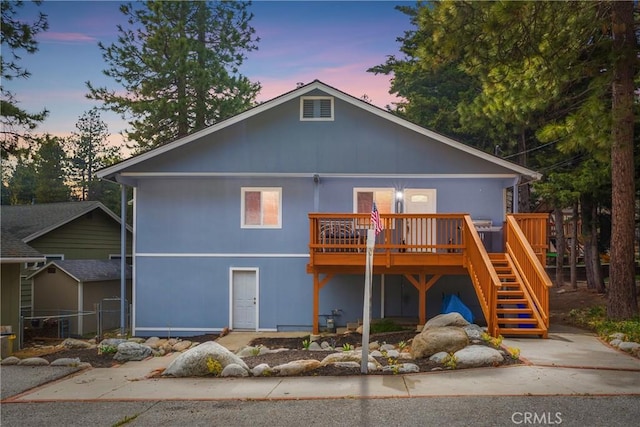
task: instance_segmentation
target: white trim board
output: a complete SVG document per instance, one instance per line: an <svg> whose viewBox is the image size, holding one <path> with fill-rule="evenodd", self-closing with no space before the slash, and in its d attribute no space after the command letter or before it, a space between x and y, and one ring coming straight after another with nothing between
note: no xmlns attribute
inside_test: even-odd
<svg viewBox="0 0 640 427"><path fill-rule="evenodd" d="M187 257L214 258L309 258L309 254L280 254L258 253L137 253L134 257L179 257L183 258Z"/></svg>

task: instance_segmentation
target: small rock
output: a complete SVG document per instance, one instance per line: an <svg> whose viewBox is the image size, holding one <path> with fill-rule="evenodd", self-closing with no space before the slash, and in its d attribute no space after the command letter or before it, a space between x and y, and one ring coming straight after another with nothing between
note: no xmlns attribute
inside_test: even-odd
<svg viewBox="0 0 640 427"><path fill-rule="evenodd" d="M442 363L448 358L449 354L446 352L439 352L437 353L432 355L429 359L431 361L433 361L437 363Z"/></svg>
<svg viewBox="0 0 640 427"><path fill-rule="evenodd" d="M315 341L313 342L311 342L308 348L309 351L319 351L323 350L322 346L320 345ZM324 342L323 343L324 345Z"/></svg>
<svg viewBox="0 0 640 427"><path fill-rule="evenodd" d="M192 343L190 340L183 340L185 341L180 341L176 343L172 346L172 351L177 352L182 352L187 350L191 347Z"/></svg>
<svg viewBox="0 0 640 427"><path fill-rule="evenodd" d="M251 369L251 374L256 377L261 376L271 376L272 374L272 370L268 364L264 363L258 365Z"/></svg>
<svg viewBox="0 0 640 427"><path fill-rule="evenodd" d="M610 341L609 344L614 347L618 347L622 342L622 340L617 338Z"/></svg>
<svg viewBox="0 0 640 427"><path fill-rule="evenodd" d="M237 364L232 363L224 367L220 375L222 377L245 377L249 376L249 372L241 366Z"/></svg>
<svg viewBox="0 0 640 427"><path fill-rule="evenodd" d="M462 367L470 367L489 366L503 362L504 358L500 352L495 349L486 346L478 345L471 345L454 353L457 366Z"/></svg>
<svg viewBox="0 0 640 427"><path fill-rule="evenodd" d="M134 342L140 344L142 344L146 342L146 339L139 337L132 337L127 340L127 341Z"/></svg>
<svg viewBox="0 0 640 427"><path fill-rule="evenodd" d="M302 373L317 369L321 366L321 362L313 359L309 360L300 360L287 363L273 367L273 371L277 373L278 376L291 376L298 375Z"/></svg>
<svg viewBox="0 0 640 427"><path fill-rule="evenodd" d="M617 332L609 335L608 337L610 340L617 339L621 340L621 341L625 339L625 334L623 333Z"/></svg>
<svg viewBox="0 0 640 427"><path fill-rule="evenodd" d="M386 344L386 343L380 346L380 348L381 351L387 351L394 350L395 348L395 346L390 344Z"/></svg>
<svg viewBox="0 0 640 427"><path fill-rule="evenodd" d="M46 359L38 357L33 357L29 358L23 359L18 363L18 365L23 366L47 366L50 364L49 363Z"/></svg>
<svg viewBox="0 0 640 427"><path fill-rule="evenodd" d="M412 363L404 363L397 365L389 365L382 368L383 372L391 372L399 374L412 373L416 373L420 372L419 367Z"/></svg>
<svg viewBox="0 0 640 427"><path fill-rule="evenodd" d="M55 360L50 363L50 366L60 366L71 367L75 367L79 366L81 362L79 358L60 358Z"/></svg>
<svg viewBox="0 0 640 427"><path fill-rule="evenodd" d="M96 347L94 345L82 340L71 338L67 338L59 345L65 348L72 349L83 349L92 348Z"/></svg>
<svg viewBox="0 0 640 427"><path fill-rule="evenodd" d="M113 347L115 348L122 343L126 342L128 341L124 339L114 338L109 338L101 341L98 345L98 349L99 349L103 347Z"/></svg>
<svg viewBox="0 0 640 427"><path fill-rule="evenodd" d="M20 359L14 356L10 356L1 360L0 365L8 365L6 366L13 365L18 365L20 361Z"/></svg>
<svg viewBox="0 0 640 427"><path fill-rule="evenodd" d="M637 349L640 348L640 344L638 343L624 341L626 342L621 342L618 347L621 350L628 352L633 352Z"/></svg>

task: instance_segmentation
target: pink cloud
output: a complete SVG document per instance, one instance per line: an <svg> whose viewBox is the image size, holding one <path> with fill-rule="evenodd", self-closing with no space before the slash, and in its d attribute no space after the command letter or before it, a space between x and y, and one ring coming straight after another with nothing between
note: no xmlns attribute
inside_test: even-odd
<svg viewBox="0 0 640 427"><path fill-rule="evenodd" d="M344 66L318 68L311 70L300 71L290 75L276 78L269 76L249 76L252 80L261 82L262 88L257 101L266 101L296 88L297 82L307 84L317 79L350 95L359 98L366 94L372 100L372 104L382 108L402 100L394 95L389 93L391 76L377 75L366 72L366 67L361 64L349 64Z"/></svg>
<svg viewBox="0 0 640 427"><path fill-rule="evenodd" d="M75 43L88 43L86 42L94 43L98 41L94 38L85 34L79 33L52 32L44 32L40 38L44 42L52 42Z"/></svg>

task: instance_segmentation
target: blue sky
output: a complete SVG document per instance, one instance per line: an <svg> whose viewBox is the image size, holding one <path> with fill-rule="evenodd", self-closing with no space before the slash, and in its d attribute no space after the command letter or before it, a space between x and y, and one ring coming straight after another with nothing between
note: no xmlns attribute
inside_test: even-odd
<svg viewBox="0 0 640 427"><path fill-rule="evenodd" d="M374 104L383 107L396 99L388 94L390 78L366 73L367 68L384 62L387 55L398 54L400 45L395 39L411 28L408 17L393 8L398 4L411 5L416 2L363 1L254 1L250 9L255 14L252 23L260 40L257 51L249 53L241 72L253 81L259 81L263 88L257 100L265 101L295 88L297 82L309 83L315 78L357 97L367 94ZM46 1L38 8L29 4L20 9L20 16L29 21L38 9L48 15L49 31L38 35L39 51L34 55L22 55L21 64L31 72L31 77L26 80L3 82L6 87L17 95L21 107L34 112L46 107L50 111L49 118L35 130L40 133L46 132L63 136L73 132L79 116L99 103L86 99L86 80L97 86L105 86L110 89L121 90L120 86L102 74L105 65L97 42L108 45L115 41L117 33L116 24L125 25L124 16L118 11L119 1ZM103 112L102 117L107 124L114 143L122 142L118 133L126 128L126 124L115 113Z"/></svg>

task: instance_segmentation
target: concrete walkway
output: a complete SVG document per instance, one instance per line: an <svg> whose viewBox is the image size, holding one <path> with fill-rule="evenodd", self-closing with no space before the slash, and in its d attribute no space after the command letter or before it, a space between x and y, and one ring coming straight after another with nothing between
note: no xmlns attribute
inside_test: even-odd
<svg viewBox="0 0 640 427"><path fill-rule="evenodd" d="M49 384L28 391L5 400L13 402L60 401L88 401L107 400L111 401L150 400L306 399L376 397L473 396L554 395L640 395L640 360L607 346L594 336L575 329L557 329L551 331L547 340L523 338L503 340L506 346L521 348L521 356L528 364L496 368L484 368L401 375L379 375L340 377L207 378L150 378L153 374L166 367L176 355L150 359L140 362L129 362L117 368L89 369ZM240 347L257 335L232 332L223 342L223 346L233 342ZM2 374L5 381L5 369L10 367L2 367Z"/></svg>

